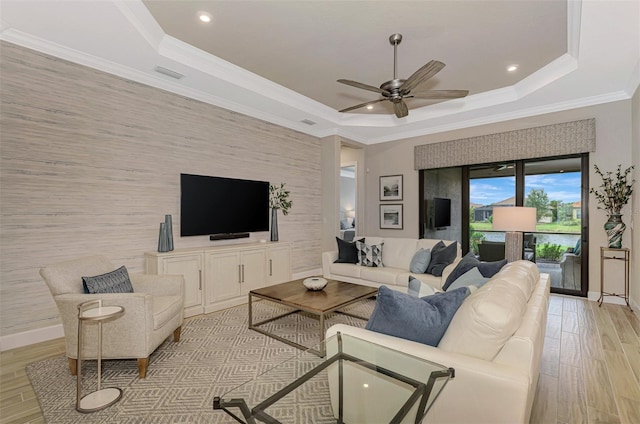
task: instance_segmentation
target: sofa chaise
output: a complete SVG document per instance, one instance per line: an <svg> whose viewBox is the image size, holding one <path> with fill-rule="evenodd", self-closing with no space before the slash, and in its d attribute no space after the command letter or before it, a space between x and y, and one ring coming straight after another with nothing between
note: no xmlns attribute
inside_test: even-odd
<svg viewBox="0 0 640 424"><path fill-rule="evenodd" d="M342 324L335 325L327 330L327 338L339 332L455 369L455 377L448 382L427 415L427 421L437 423L528 423L535 397L545 333L549 296L550 282L548 274L540 274L535 264L529 261L521 260L506 265L485 284L467 297L457 310L437 347L430 346L425 344ZM386 368L400 372L402 367L397 360L384 363L384 358L378 358ZM335 401L337 390L335 379L330 379L329 384L332 397ZM344 378L361 378L357 373ZM368 400L383 403L385 398ZM367 422L375 422L375 417L369 417Z"/></svg>

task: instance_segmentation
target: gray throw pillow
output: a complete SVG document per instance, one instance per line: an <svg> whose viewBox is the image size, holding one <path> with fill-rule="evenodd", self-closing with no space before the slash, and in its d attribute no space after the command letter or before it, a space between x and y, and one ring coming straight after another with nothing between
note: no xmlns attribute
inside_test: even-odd
<svg viewBox="0 0 640 424"><path fill-rule="evenodd" d="M355 242L349 242L336 237L337 244L338 248L338 259L335 260L334 263L350 263L354 264L358 262L358 251ZM363 242L365 239L358 240Z"/></svg>
<svg viewBox="0 0 640 424"><path fill-rule="evenodd" d="M475 258L472 252L470 252L462 258L447 278L443 286L443 290L447 290L450 285L462 275L471 269L477 267L482 276L490 278L494 275L507 263L506 259L500 261L490 262L482 262Z"/></svg>
<svg viewBox="0 0 640 424"><path fill-rule="evenodd" d="M430 345L437 346L449 325L455 313L469 292L469 289L465 287L447 292L439 293L421 298L417 298L391 289L382 285L379 289L376 304L373 312L365 328L369 330Z"/></svg>
<svg viewBox="0 0 640 424"><path fill-rule="evenodd" d="M121 266L121 267L111 272L97 276L87 277L82 277L83 284L85 292L90 294L99 293L133 293L133 288L131 284L127 270L125 266Z"/></svg>
<svg viewBox="0 0 640 424"><path fill-rule="evenodd" d="M361 241L356 241L356 246L358 250L358 262L361 266L372 267L384 267L382 260L382 251L384 243L380 243L379 245L369 245Z"/></svg>
<svg viewBox="0 0 640 424"><path fill-rule="evenodd" d="M482 275L477 267L473 267L459 277L452 283L448 287L446 291L454 290L458 288L463 287L474 286L478 288L485 284L490 278L481 276Z"/></svg>
<svg viewBox="0 0 640 424"><path fill-rule="evenodd" d="M431 250L431 259L426 272L435 276L441 276L445 267L452 263L455 259L457 255L457 242L454 242L447 246L446 247L443 241L439 241Z"/></svg>
<svg viewBox="0 0 640 424"><path fill-rule="evenodd" d="M501 270L503 266L507 264L507 259L503 259L503 260L491 262L482 262L478 265L478 269L483 276L488 278L492 277Z"/></svg>
<svg viewBox="0 0 640 424"><path fill-rule="evenodd" d="M431 250L427 249L420 248L414 255L410 263L410 272L418 274L422 274L426 272L431 259Z"/></svg>

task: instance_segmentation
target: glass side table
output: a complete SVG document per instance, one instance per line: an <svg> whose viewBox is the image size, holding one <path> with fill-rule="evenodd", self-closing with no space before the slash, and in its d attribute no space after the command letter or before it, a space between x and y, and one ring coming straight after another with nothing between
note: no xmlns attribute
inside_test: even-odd
<svg viewBox="0 0 640 424"><path fill-rule="evenodd" d="M76 409L78 412L87 413L101 410L117 402L122 396L122 390L118 388L101 388L102 333L102 325L105 321L118 318L123 315L125 311L122 306L102 306L102 299L84 302L78 305L78 321L77 370L77 390ZM90 322L97 322L98 326L97 369L97 390L82 397L82 343L83 339L82 332L84 325Z"/></svg>
<svg viewBox="0 0 640 424"><path fill-rule="evenodd" d="M316 424L329 423L420 423L450 378L455 377L453 369L363 340L347 335L338 333L326 340L327 355L319 358L311 349L298 354L249 381L214 399L213 410L222 410L238 422L247 424L264 423L300 423L307 422Z"/></svg>
<svg viewBox="0 0 640 424"><path fill-rule="evenodd" d="M620 248L600 247L600 296L598 300L599 306L601 306L605 296L614 296L623 298L630 310L632 310L629 300L630 267L630 248ZM624 261L624 294L609 293L604 291L604 265L607 260Z"/></svg>

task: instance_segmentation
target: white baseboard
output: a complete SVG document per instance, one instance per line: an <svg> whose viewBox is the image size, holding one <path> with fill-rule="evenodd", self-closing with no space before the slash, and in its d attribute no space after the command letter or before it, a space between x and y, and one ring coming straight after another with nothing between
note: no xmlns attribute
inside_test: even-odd
<svg viewBox="0 0 640 424"><path fill-rule="evenodd" d="M37 329L0 337L0 351L4 351L29 345L55 339L64 337L64 333L62 324L58 324L53 326Z"/></svg>

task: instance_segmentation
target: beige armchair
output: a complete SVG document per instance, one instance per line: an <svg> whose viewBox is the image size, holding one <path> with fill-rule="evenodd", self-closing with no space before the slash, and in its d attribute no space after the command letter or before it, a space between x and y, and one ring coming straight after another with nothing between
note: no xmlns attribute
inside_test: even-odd
<svg viewBox="0 0 640 424"><path fill-rule="evenodd" d="M183 319L184 287L184 277L180 275L155 275L129 274L134 293L85 294L81 277L95 276L110 272L117 268L104 256L89 256L40 268L40 274L47 284L58 307L65 335L66 351L72 376L77 374L78 305L88 300L103 299L103 306L112 305L124 306L125 312L122 317L106 323L103 327L102 358L107 359L137 359L140 379L146 377L150 354L172 334L175 342L179 341ZM86 332L83 332L83 359L97 358L97 325L85 325Z"/></svg>

